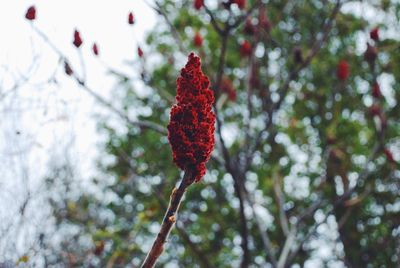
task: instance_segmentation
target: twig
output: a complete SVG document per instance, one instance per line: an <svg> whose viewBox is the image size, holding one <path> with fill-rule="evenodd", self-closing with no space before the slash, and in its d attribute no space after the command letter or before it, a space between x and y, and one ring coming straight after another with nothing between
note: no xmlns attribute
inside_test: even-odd
<svg viewBox="0 0 400 268"><path fill-rule="evenodd" d="M206 11L206 12L210 17L211 23L217 33L221 35L223 34L223 31L219 26L216 20L214 15L210 9L205 5L207 4L204 4L204 8Z"/></svg>
<svg viewBox="0 0 400 268"><path fill-rule="evenodd" d="M289 233L289 226L287 217L285 213L284 206L284 199L283 194L279 180L278 175L277 173L273 174L273 178L274 186L273 186L276 197L279 210L279 215L281 226L283 233L287 236Z"/></svg>
<svg viewBox="0 0 400 268"><path fill-rule="evenodd" d="M297 230L296 226L292 226L290 233L286 240L280 256L277 266L277 268L284 268L285 266L286 261L289 254L292 246L295 240L296 234L297 234Z"/></svg>
<svg viewBox="0 0 400 268"><path fill-rule="evenodd" d="M245 197L246 197L246 200L249 204L252 211L253 217L255 218L258 230L262 240L264 247L266 255L269 259L271 262L273 267L277 267L277 261L274 254L271 242L268 235L267 231L264 231L262 227L262 222L255 210L255 206L254 202L250 197L248 192Z"/></svg>
<svg viewBox="0 0 400 268"><path fill-rule="evenodd" d="M239 206L240 222L241 222L240 226L240 230L241 238L242 238L241 245L243 252L243 256L242 261L240 267L244 268L248 267L250 260L249 250L248 243L248 236L249 236L248 232L247 219L245 213L245 201L244 203L245 194L241 187L240 182L239 184L239 179L231 173L234 178L234 186L237 197L238 195L239 201Z"/></svg>
<svg viewBox="0 0 400 268"><path fill-rule="evenodd" d="M150 5L146 0L145 3L163 17L169 26L172 34L174 38L178 45L180 52L186 55L188 53L187 52L184 47L180 36L176 28L172 23L165 12L162 7L158 1L154 1L156 7Z"/></svg>
<svg viewBox="0 0 400 268"><path fill-rule="evenodd" d="M260 131L255 139L255 144L253 148L251 148L246 157L245 169L247 169L251 162L254 155L254 151L260 146L263 134L272 126L272 118L275 112L279 109L289 90L290 83L297 78L300 71L309 65L311 61L316 55L320 50L327 39L330 33L335 19L340 9L341 5L341 0L337 0L334 8L330 16L327 20L322 29L323 35L320 39L315 41L313 46L310 52L302 63L295 69L290 73L287 79L280 89L279 92L279 100L271 106L271 108L268 112L268 121L264 129Z"/></svg>
<svg viewBox="0 0 400 268"><path fill-rule="evenodd" d="M192 173L186 170L184 176L178 188L174 188L171 195L169 205L165 215L159 232L153 244L151 249L141 267L144 268L150 268L154 267L158 259L164 250L164 246L171 230L173 226L176 221L177 212L184 194L189 186L194 183L194 179Z"/></svg>
<svg viewBox="0 0 400 268"><path fill-rule="evenodd" d="M139 128L149 129L153 130L163 135L167 135L167 130L162 126L156 123L150 121L142 120L134 121L127 116L127 115L116 108L110 103L90 88L82 81L76 76L74 76L75 79L78 84L87 92L98 101L105 106L117 114L122 118L128 123L131 125L141 127Z"/></svg>
<svg viewBox="0 0 400 268"><path fill-rule="evenodd" d="M121 111L116 108L110 103L91 89L85 84L85 81L80 78L74 73L70 76L73 77L78 84L87 92L91 95L98 101L105 106L117 114L122 118L128 123L134 126L137 126L142 128L151 129L161 134L166 135L167 133L166 129L162 126L150 121L145 121L143 120L139 121L135 121L131 120L128 116ZM68 62L67 58L62 51L57 48L44 33L34 26L32 26L33 30L53 49L56 54L58 54L62 61Z"/></svg>

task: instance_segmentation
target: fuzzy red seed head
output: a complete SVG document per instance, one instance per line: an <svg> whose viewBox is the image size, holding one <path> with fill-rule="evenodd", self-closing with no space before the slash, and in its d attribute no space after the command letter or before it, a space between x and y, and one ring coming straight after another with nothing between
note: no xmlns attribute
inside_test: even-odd
<svg viewBox="0 0 400 268"><path fill-rule="evenodd" d="M370 63L371 64L373 64L375 62L377 55L378 52L376 47L371 45L368 42L367 47L367 48L364 54L364 59Z"/></svg>
<svg viewBox="0 0 400 268"><path fill-rule="evenodd" d="M264 6L261 6L259 10L259 17L258 15L259 26L268 32L270 31L272 27L269 19L267 15L267 13Z"/></svg>
<svg viewBox="0 0 400 268"><path fill-rule="evenodd" d="M193 5L196 10L200 10L204 5L204 0L195 0L193 4Z"/></svg>
<svg viewBox="0 0 400 268"><path fill-rule="evenodd" d="M75 30L74 33L74 38L73 42L74 46L78 48L82 45L83 41L82 40L80 34L78 30Z"/></svg>
<svg viewBox="0 0 400 268"><path fill-rule="evenodd" d="M68 62L65 61L64 64L64 70L67 75L70 76L73 74L73 71Z"/></svg>
<svg viewBox="0 0 400 268"><path fill-rule="evenodd" d="M231 101L235 101L237 97L237 95L236 91L233 86L232 82L229 78L224 76L221 81L221 86L220 86L221 91L227 94L229 100Z"/></svg>
<svg viewBox="0 0 400 268"><path fill-rule="evenodd" d="M377 27L373 28L370 32L370 38L374 40L375 41L379 41L379 29L380 28Z"/></svg>
<svg viewBox="0 0 400 268"><path fill-rule="evenodd" d="M196 33L193 39L194 46L199 47L201 47L203 43L203 39L201 35L199 34L201 33L196 32Z"/></svg>
<svg viewBox="0 0 400 268"><path fill-rule="evenodd" d="M94 43L92 47L93 54L97 56L99 55L99 52L98 47L96 43Z"/></svg>
<svg viewBox="0 0 400 268"><path fill-rule="evenodd" d="M133 25L135 21L134 18L134 16L132 12L131 11L128 15L128 24Z"/></svg>
<svg viewBox="0 0 400 268"><path fill-rule="evenodd" d="M244 26L244 33L248 35L252 35L256 32L256 28L251 18L247 18Z"/></svg>
<svg viewBox="0 0 400 268"><path fill-rule="evenodd" d="M35 20L36 18L36 10L35 6L30 6L27 10L25 17L28 20Z"/></svg>
<svg viewBox="0 0 400 268"><path fill-rule="evenodd" d="M350 73L349 65L347 61L343 60L342 60L338 63L337 70L337 78L343 81L344 81L349 77Z"/></svg>
<svg viewBox="0 0 400 268"><path fill-rule="evenodd" d="M247 56L251 55L252 49L251 45L249 41L246 40L242 42L240 49L240 54L243 56Z"/></svg>
<svg viewBox="0 0 400 268"><path fill-rule="evenodd" d="M380 116L381 112L380 106L377 104L373 104L373 105L369 107L369 111L372 116Z"/></svg>
<svg viewBox="0 0 400 268"><path fill-rule="evenodd" d="M387 148L384 148L384 153L389 162L396 162L391 151Z"/></svg>
<svg viewBox="0 0 400 268"><path fill-rule="evenodd" d="M375 82L372 87L372 93L373 97L377 98L381 98L382 96L382 95L379 84L376 82Z"/></svg>
<svg viewBox="0 0 400 268"><path fill-rule="evenodd" d="M138 46L137 51L138 56L141 58L142 58L144 54L140 46Z"/></svg>
<svg viewBox="0 0 400 268"><path fill-rule="evenodd" d="M168 138L172 149L174 162L180 169L192 172L196 182L200 181L206 171L205 164L209 159L214 146L215 116L212 110L212 105L214 101L213 91L209 88L210 84L208 77L202 73L200 58L193 53L190 53L187 64L181 71L180 75L177 80L177 92L176 99L177 103L172 107L170 115L170 122L168 126Z"/></svg>

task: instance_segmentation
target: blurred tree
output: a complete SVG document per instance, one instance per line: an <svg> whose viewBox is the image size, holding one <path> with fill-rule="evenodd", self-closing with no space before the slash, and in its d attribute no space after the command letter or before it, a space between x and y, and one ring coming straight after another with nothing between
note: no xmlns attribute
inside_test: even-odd
<svg viewBox="0 0 400 268"><path fill-rule="evenodd" d="M115 97L120 103L118 112L128 123L123 126L99 122L99 130L108 138L104 145L104 156L98 163L108 180L94 179L102 194L84 194L76 200L66 197L52 204L58 227L68 225L78 229L71 241L64 235L66 246L59 251L58 261L74 266L121 267L131 264L138 266L143 260L159 228L171 190L179 181L180 171L173 163L165 129L176 88L175 81L188 53L193 50L202 58L203 72L210 77L216 100L214 108L217 115L216 148L203 181L191 187L187 193L176 224L159 264L168 267L304 267L323 267L341 263L347 267L396 267L400 265L399 160L400 68L399 41L390 35L400 25L389 25L389 18L399 18L400 6L396 1L248 1L181 1L159 0L150 4L160 16L156 28L147 36L147 45L141 48L135 66L141 65L141 75L145 91L133 87L130 79L114 71L117 81ZM388 18L380 23L365 20L355 10L360 7ZM133 111L138 114L138 121L132 121L125 115ZM83 80L71 74L83 87L90 90ZM372 87L375 83L381 84L382 94ZM140 21L140 13L134 18Z"/></svg>

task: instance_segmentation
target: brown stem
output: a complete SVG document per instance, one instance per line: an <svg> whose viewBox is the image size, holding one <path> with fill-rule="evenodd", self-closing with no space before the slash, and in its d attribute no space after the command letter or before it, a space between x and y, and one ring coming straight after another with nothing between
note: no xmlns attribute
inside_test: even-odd
<svg viewBox="0 0 400 268"><path fill-rule="evenodd" d="M191 172L185 171L184 176L178 188L174 188L170 198L170 202L162 223L161 228L153 244L151 249L141 267L144 268L150 268L154 267L158 259L164 250L164 246L171 230L173 226L176 221L176 215L180 205L181 201L186 190L194 181L193 176Z"/></svg>

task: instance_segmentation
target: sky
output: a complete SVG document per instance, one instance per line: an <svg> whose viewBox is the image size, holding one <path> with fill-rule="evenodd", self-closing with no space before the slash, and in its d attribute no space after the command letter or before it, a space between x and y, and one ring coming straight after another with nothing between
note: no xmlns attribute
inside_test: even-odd
<svg viewBox="0 0 400 268"><path fill-rule="evenodd" d="M94 175L98 144L101 139L96 130L96 115L100 114L107 115L111 113L80 88L73 80L65 75L58 56L52 49L33 29L32 25L47 36L51 43L66 55L74 69L79 73L86 69L87 84L94 91L108 100L112 100L115 79L105 73L108 66L133 76L140 72L128 64L137 60L137 45L143 45L145 33L155 26L155 14L144 1L121 0L116 3L111 1L99 0L18 1L12 0L0 0L0 7L0 74L0 169L2 175L0 179L0 244L0 262L24 253L37 226L41 224L48 212L42 206L43 181L53 160L58 159L68 160L76 166L79 177L85 180ZM80 31L83 41L81 50L84 61L84 69L82 67L78 51L72 44L73 33L76 28ZM25 12L30 5L37 7L36 20L31 23L25 19ZM90 48L95 41L98 45L101 57L95 57ZM127 20L130 10L135 14L135 25L128 25ZM23 206L25 209L23 218L15 217Z"/></svg>

